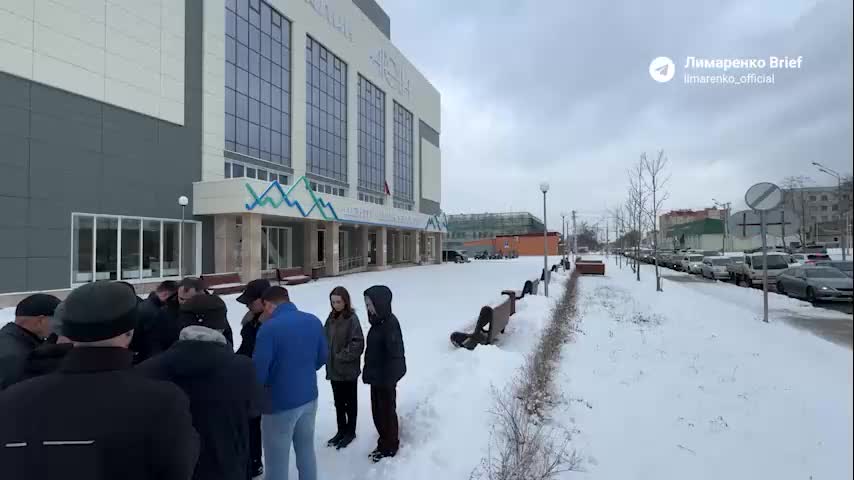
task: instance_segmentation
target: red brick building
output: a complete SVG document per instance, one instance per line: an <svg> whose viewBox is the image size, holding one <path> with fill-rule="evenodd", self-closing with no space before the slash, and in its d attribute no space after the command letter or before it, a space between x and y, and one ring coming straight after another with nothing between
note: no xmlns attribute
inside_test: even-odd
<svg viewBox="0 0 854 480"><path fill-rule="evenodd" d="M484 250L491 252L498 252L508 255L513 252L517 253L520 256L543 256L544 242L542 233L529 234L509 236L499 236L494 238L475 240L464 243L465 248L471 256ZM560 236L558 232L548 232L547 240L548 250L548 255L553 256L559 255L559 248Z"/></svg>

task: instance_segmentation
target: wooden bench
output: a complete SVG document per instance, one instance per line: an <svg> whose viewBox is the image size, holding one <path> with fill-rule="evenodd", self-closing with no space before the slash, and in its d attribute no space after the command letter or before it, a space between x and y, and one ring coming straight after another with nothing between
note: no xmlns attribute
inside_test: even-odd
<svg viewBox="0 0 854 480"><path fill-rule="evenodd" d="M220 295L239 293L244 290L245 284L241 281L239 273L223 273L202 275L200 279L204 286L208 290L213 294Z"/></svg>
<svg viewBox="0 0 854 480"><path fill-rule="evenodd" d="M605 265L600 261L596 262L588 261L577 261L575 265L576 270L579 274L584 275L605 275Z"/></svg>
<svg viewBox="0 0 854 480"><path fill-rule="evenodd" d="M512 313L513 307L511 303L516 304L508 298L496 306L492 307L492 318L490 324L487 341L487 344L493 344L500 333L503 334L508 324Z"/></svg>
<svg viewBox="0 0 854 480"><path fill-rule="evenodd" d="M288 286L304 284L312 280L312 277L304 274L302 267L295 267L291 268L276 268L276 278L280 286L283 284Z"/></svg>

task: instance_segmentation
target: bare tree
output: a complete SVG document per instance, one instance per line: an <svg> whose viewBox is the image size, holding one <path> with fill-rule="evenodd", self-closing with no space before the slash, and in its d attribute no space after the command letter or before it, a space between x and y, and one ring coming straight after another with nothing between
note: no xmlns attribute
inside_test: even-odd
<svg viewBox="0 0 854 480"><path fill-rule="evenodd" d="M807 244L807 237L809 233L814 238L816 238L808 221L809 215L807 204L807 195L803 188L814 183L810 177L804 176L790 176L783 179L781 186L784 191L785 204L795 212L801 218L801 225L798 230L799 240L802 246Z"/></svg>
<svg viewBox="0 0 854 480"><path fill-rule="evenodd" d="M651 192L651 202L647 211L653 234L653 257L655 266L656 284L656 291L662 291L662 286L658 258L658 215L662 208L663 203L669 198L669 192L663 189L670 178L661 178L667 166L668 159L664 156L664 150L659 150L656 160L648 160L645 154L642 157L643 166L647 176L647 190Z"/></svg>
<svg viewBox="0 0 854 480"><path fill-rule="evenodd" d="M629 196L627 205L631 213L631 217L634 228L637 233L637 240L635 244L635 266L636 280L640 282L640 252L641 240L643 237L645 215L647 199L647 195L644 185L643 177L644 169L643 164L645 160L645 154L643 154L638 162L629 171Z"/></svg>

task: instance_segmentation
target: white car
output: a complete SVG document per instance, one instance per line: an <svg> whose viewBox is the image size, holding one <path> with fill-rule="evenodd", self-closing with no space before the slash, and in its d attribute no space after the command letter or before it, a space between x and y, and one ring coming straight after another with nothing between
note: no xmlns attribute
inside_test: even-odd
<svg viewBox="0 0 854 480"><path fill-rule="evenodd" d="M689 254L682 257L681 270L684 272L688 272L693 274L697 274L701 273L704 258L703 255L693 254Z"/></svg>
<svg viewBox="0 0 854 480"><path fill-rule="evenodd" d="M705 257L703 260L703 265L701 268L701 275L705 278L709 278L715 280L727 280L730 278L730 274L728 270L728 265L734 263L732 258L721 256L715 256L713 257Z"/></svg>

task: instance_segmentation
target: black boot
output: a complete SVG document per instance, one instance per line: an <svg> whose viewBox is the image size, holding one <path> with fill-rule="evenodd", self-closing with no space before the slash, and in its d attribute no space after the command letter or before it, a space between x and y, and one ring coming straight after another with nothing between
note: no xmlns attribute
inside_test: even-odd
<svg viewBox="0 0 854 480"><path fill-rule="evenodd" d="M348 432L343 435L339 442L337 443L336 448L340 450L347 447L356 437L355 433Z"/></svg>
<svg viewBox="0 0 854 480"><path fill-rule="evenodd" d="M345 434L340 431L335 435L335 436L328 440L327 445L327 446L332 447L337 447L339 442L341 441Z"/></svg>
<svg viewBox="0 0 854 480"><path fill-rule="evenodd" d="M371 459L375 464L385 458L389 458L395 456L397 452L395 451L391 451L381 450L377 449L371 456Z"/></svg>

